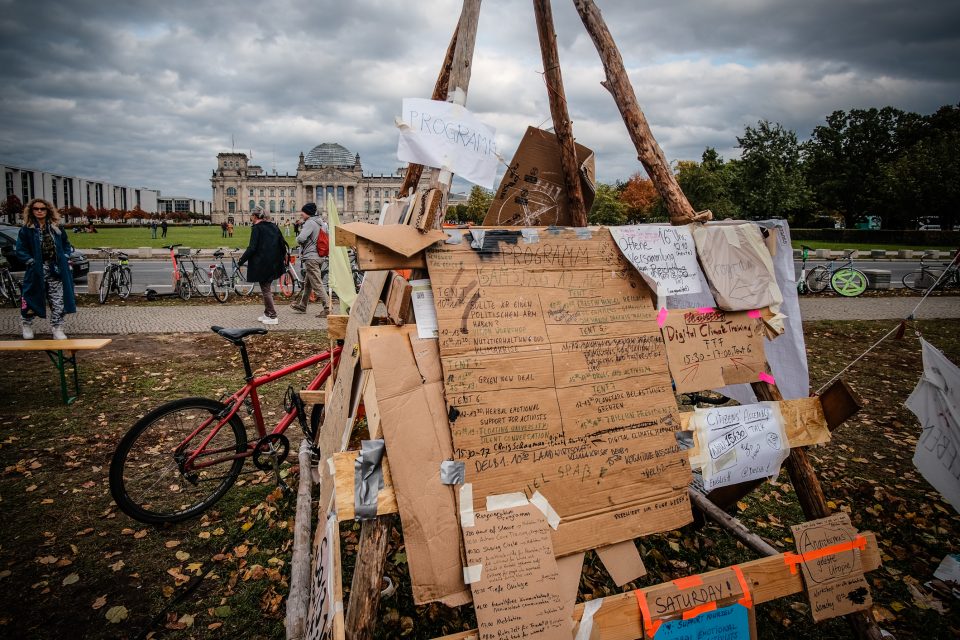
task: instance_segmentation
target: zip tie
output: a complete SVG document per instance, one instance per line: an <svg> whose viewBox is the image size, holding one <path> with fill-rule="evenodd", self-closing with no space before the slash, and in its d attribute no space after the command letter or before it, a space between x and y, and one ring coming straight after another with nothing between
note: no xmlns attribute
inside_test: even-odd
<svg viewBox="0 0 960 640"><path fill-rule="evenodd" d="M668 315L668 311L665 307L660 309L657 318L657 323L659 328L663 327L666 321Z"/></svg>
<svg viewBox="0 0 960 640"><path fill-rule="evenodd" d="M761 381L766 382L772 385L775 384L775 378L771 375L764 371L760 371L757 378Z"/></svg>
<svg viewBox="0 0 960 640"><path fill-rule="evenodd" d="M797 554L788 551L784 553L784 562L790 568L791 574L796 574L798 565L803 564L824 557L856 549L864 551L866 547L866 538L862 535L857 535L853 541L835 544L820 549Z"/></svg>

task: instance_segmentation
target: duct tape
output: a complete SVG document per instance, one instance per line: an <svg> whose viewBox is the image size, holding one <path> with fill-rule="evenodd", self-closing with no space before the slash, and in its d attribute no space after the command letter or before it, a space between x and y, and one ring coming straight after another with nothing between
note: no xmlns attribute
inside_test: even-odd
<svg viewBox="0 0 960 640"><path fill-rule="evenodd" d="M396 127L402 131L412 131L411 127L399 117L395 117L395 123Z"/></svg>
<svg viewBox="0 0 960 640"><path fill-rule="evenodd" d="M459 498L460 502L460 518L462 527L475 527L475 517L473 505L473 492L471 483L464 483L460 488Z"/></svg>
<svg viewBox="0 0 960 640"><path fill-rule="evenodd" d="M471 584L480 580L482 572L482 564L470 565L472 566L463 567L463 576L465 584Z"/></svg>
<svg viewBox="0 0 960 640"><path fill-rule="evenodd" d="M377 497L379 492L384 486L381 462L384 454L384 440L362 440L360 453L355 461L355 520L370 520L375 518L377 514Z"/></svg>
<svg viewBox="0 0 960 640"><path fill-rule="evenodd" d="M444 167L441 171L438 179L441 184L450 185L452 182L453 177L453 173L449 168Z"/></svg>
<svg viewBox="0 0 960 640"><path fill-rule="evenodd" d="M775 384L775 378L771 375L764 371L760 371L757 378L761 381L766 382L770 384Z"/></svg>
<svg viewBox="0 0 960 640"><path fill-rule="evenodd" d="M593 624L593 618L595 614L601 607L603 603L603 598L598 598L584 603L584 607L578 630L576 635L575 640L588 640L591 636Z"/></svg>
<svg viewBox="0 0 960 640"><path fill-rule="evenodd" d="M863 552L866 547L866 539L862 534L858 534L854 540L824 547L820 549L796 554L788 551L783 554L785 564L789 567L791 574L796 574L798 565L813 561L827 556L857 549Z"/></svg>
<svg viewBox="0 0 960 640"><path fill-rule="evenodd" d="M451 244L455 245L463 243L462 242L463 235L461 231L456 229L449 229L445 231L448 237L445 241L445 244Z"/></svg>
<svg viewBox="0 0 960 640"><path fill-rule="evenodd" d="M470 231L471 239L470 246L472 249L479 250L483 249L484 244L483 244L485 232L483 230L479 230L471 229Z"/></svg>
<svg viewBox="0 0 960 640"><path fill-rule="evenodd" d="M723 232L728 243L733 246L740 248L740 243L737 231L737 225L720 225L720 228Z"/></svg>
<svg viewBox="0 0 960 640"><path fill-rule="evenodd" d="M539 234L537 229L521 229L521 235L525 243L530 244L534 244L539 242Z"/></svg>
<svg viewBox="0 0 960 640"><path fill-rule="evenodd" d="M456 485L463 484L465 480L465 463L462 461L447 460L440 463L440 480L442 484L449 485Z"/></svg>
<svg viewBox="0 0 960 640"><path fill-rule="evenodd" d="M343 604L342 600L337 600L334 605L334 611L337 613L342 613L344 610Z"/></svg>
<svg viewBox="0 0 960 640"><path fill-rule="evenodd" d="M454 91L451 97L451 101L455 104L461 106L465 105L466 101L466 90L458 86L457 86Z"/></svg>
<svg viewBox="0 0 960 640"><path fill-rule="evenodd" d="M335 470L335 466L334 461L332 456L328 458L327 459L328 470L331 476L335 476L336 475Z"/></svg>
<svg viewBox="0 0 960 640"><path fill-rule="evenodd" d="M576 237L581 240L588 240L592 238L592 230L587 227L579 227L575 229Z"/></svg>
<svg viewBox="0 0 960 640"><path fill-rule="evenodd" d="M537 507L545 516L549 525L552 529L557 530L561 519L558 513L553 508L548 501L546 497L542 495L539 491L536 491L530 499L530 503Z"/></svg>
<svg viewBox="0 0 960 640"><path fill-rule="evenodd" d="M662 328L666 321L668 315L668 311L665 307L660 309L657 317L657 321L658 327Z"/></svg>
<svg viewBox="0 0 960 640"><path fill-rule="evenodd" d="M529 502L525 494L521 492L514 492L516 493L500 494L487 496L486 501L486 510L491 511L516 507L527 505Z"/></svg>

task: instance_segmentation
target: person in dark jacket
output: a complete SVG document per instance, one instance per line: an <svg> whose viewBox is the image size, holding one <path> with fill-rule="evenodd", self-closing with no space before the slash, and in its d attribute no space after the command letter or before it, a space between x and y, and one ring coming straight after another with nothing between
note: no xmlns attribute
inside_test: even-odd
<svg viewBox="0 0 960 640"><path fill-rule="evenodd" d="M32 199L23 210L24 225L19 232L15 250L19 259L26 264L22 289L21 312L22 333L23 339L34 339L33 319L38 316L46 319L46 307L48 303L51 310L50 322L54 339L62 340L67 338L63 330L64 315L77 311L73 283L68 257L73 251L66 232L59 227L59 214L52 204L42 199Z"/></svg>
<svg viewBox="0 0 960 640"><path fill-rule="evenodd" d="M277 225L266 219L266 215L262 209L258 207L251 212L252 231L249 245L238 262L241 266L249 262L247 270L247 281L259 283L264 305L264 314L257 319L261 322L270 325L278 324L277 313L274 304L272 288L273 282L282 275L286 267L287 255L287 245Z"/></svg>

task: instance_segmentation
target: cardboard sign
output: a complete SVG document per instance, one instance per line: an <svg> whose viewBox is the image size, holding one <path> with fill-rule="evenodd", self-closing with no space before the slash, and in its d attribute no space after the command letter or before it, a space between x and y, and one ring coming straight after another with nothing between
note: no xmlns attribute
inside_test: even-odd
<svg viewBox="0 0 960 640"><path fill-rule="evenodd" d="M922 377L906 402L906 406L919 418L923 429L916 447L913 462L923 476L944 498L956 511L960 512L960 369L946 358L942 352L921 338L924 369Z"/></svg>
<svg viewBox="0 0 960 640"><path fill-rule="evenodd" d="M726 310L747 310L771 307L777 310L784 299L777 284L771 256L758 226L752 223L730 224L698 225L692 232L704 272L718 306Z"/></svg>
<svg viewBox="0 0 960 640"><path fill-rule="evenodd" d="M638 270L648 276L657 283L659 295L695 294L701 291L699 272L694 241L688 226L636 225L611 227L610 230L621 252Z"/></svg>
<svg viewBox="0 0 960 640"><path fill-rule="evenodd" d="M827 619L870 608L873 604L868 584L865 579L860 554L866 542L851 525L848 513L838 513L825 518L791 526L799 556L788 556L788 560L801 567L814 621L818 622Z"/></svg>
<svg viewBox="0 0 960 640"><path fill-rule="evenodd" d="M483 226L569 226L572 222L568 204L566 186L560 161L560 148L555 134L529 126L506 172L502 178L483 222ZM579 144L575 144L577 160L585 207L588 212L593 204L595 190L595 165L593 151Z"/></svg>
<svg viewBox="0 0 960 640"><path fill-rule="evenodd" d="M734 604L729 606L706 612L688 620L674 620L666 622L660 627L655 636L655 640L749 640L756 637L756 632L753 611L739 604Z"/></svg>
<svg viewBox="0 0 960 640"><path fill-rule="evenodd" d="M539 640L570 640L572 633L571 619L562 595L558 569L550 539L550 530L542 513L531 504L501 510L476 512L474 526L463 527L464 542L468 564L464 571L472 590L480 640L492 640L504 638L535 638Z"/></svg>
<svg viewBox="0 0 960 640"><path fill-rule="evenodd" d="M493 187L498 159L494 128L481 122L463 106L443 101L405 98L403 102L403 117L396 122L400 132L397 155L399 160L447 170L464 179L489 189Z"/></svg>
<svg viewBox="0 0 960 640"><path fill-rule="evenodd" d="M719 487L778 475L783 461L788 457L790 449L778 403L773 401L749 405L696 409L689 425L695 433L699 446L699 455L691 460L691 465L702 467L704 489L709 491Z"/></svg>
<svg viewBox="0 0 960 640"><path fill-rule="evenodd" d="M595 551L615 584L619 587L647 574L647 571L637 548L633 540L628 540L613 545L598 547Z"/></svg>
<svg viewBox="0 0 960 640"><path fill-rule="evenodd" d="M539 489L560 516L553 547L559 556L679 527L691 520L687 487L691 479L687 458L677 447L678 415L649 288L618 251L607 229L470 231L461 243L436 245L428 250L427 261L437 310L440 348L456 458L465 462L467 482L472 483L475 506L480 509L487 495L522 491L530 497Z"/></svg>
<svg viewBox="0 0 960 640"><path fill-rule="evenodd" d="M718 309L706 308L702 309L660 310L660 321L671 371L678 393L712 389L726 385L764 380L768 370L763 347L765 328L761 312L725 312Z"/></svg>

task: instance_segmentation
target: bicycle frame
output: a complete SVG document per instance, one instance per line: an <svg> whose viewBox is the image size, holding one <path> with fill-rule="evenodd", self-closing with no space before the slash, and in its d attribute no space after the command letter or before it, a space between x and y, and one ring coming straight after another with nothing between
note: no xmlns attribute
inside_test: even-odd
<svg viewBox="0 0 960 640"><path fill-rule="evenodd" d="M325 351L278 370L259 377L249 376L245 385L229 397L226 402L228 413L209 417L178 446L174 453L175 457L180 457L196 437L216 420L216 424L204 438L198 447L191 452L182 463L182 471L190 472L242 458L250 457L256 449L259 441L267 435L257 388L293 373L327 360L326 364L305 389L316 390L325 382L340 357L342 347L336 347L333 352ZM257 433L257 437L253 443L248 443L247 451L198 463L197 458L225 453L233 449L206 450L207 446L225 424L235 416L248 397L250 398ZM280 420L269 435L284 433L296 417L296 408L291 408ZM249 371L246 349L242 348L241 354L245 365Z"/></svg>

